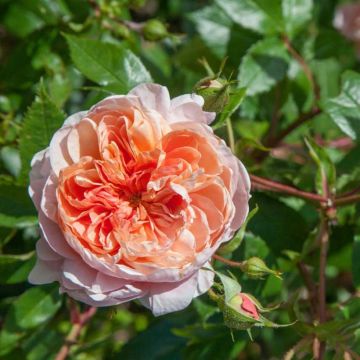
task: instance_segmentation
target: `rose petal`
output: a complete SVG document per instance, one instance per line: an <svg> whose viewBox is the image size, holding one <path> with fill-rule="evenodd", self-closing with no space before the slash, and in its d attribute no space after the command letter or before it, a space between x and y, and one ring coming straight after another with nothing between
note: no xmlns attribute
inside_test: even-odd
<svg viewBox="0 0 360 360"><path fill-rule="evenodd" d="M167 313L181 310L187 307L190 303L197 291L197 286L198 274L196 273L189 278L181 282L173 283L163 283L151 284L150 287L149 294L140 300L142 304L151 310L155 316L163 315Z"/></svg>
<svg viewBox="0 0 360 360"><path fill-rule="evenodd" d="M138 97L142 105L146 108L157 111L159 113L166 119L169 111L170 105L170 98L169 93L166 87L156 84L149 83L147 84L141 84L137 86L129 92L129 95L133 95Z"/></svg>
<svg viewBox="0 0 360 360"><path fill-rule="evenodd" d="M40 285L50 283L58 280L61 265L62 261L52 261L50 262L44 261L38 258L34 267L30 273L28 277L28 281L32 284L36 285Z"/></svg>

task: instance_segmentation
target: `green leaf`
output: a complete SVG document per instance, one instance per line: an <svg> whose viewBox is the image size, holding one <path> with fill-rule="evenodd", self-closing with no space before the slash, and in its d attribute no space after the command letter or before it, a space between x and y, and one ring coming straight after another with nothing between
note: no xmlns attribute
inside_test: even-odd
<svg viewBox="0 0 360 360"><path fill-rule="evenodd" d="M63 341L62 336L49 326L44 327L36 328L36 331L32 332L31 336L23 341L22 342L21 346L26 354L26 360L50 359L53 358L58 351L61 346Z"/></svg>
<svg viewBox="0 0 360 360"><path fill-rule="evenodd" d="M189 16L190 20L194 23L198 32L205 43L213 52L216 55L220 58L224 58L226 54L227 46L230 39L232 22L226 14L217 5L211 5L203 8L190 14Z"/></svg>
<svg viewBox="0 0 360 360"><path fill-rule="evenodd" d="M339 62L334 58L329 58L322 60L314 60L312 63L312 68L317 82L320 88L321 94L321 100L325 101L335 96L339 93L340 81L341 67Z"/></svg>
<svg viewBox="0 0 360 360"><path fill-rule="evenodd" d="M19 228L35 224L37 220L35 209L28 195L26 187L14 186L16 185L8 185L0 184L0 226L7 227L17 227Z"/></svg>
<svg viewBox="0 0 360 360"><path fill-rule="evenodd" d="M198 298L194 299L193 299L192 303L202 322L206 323L209 318L220 310L217 308L219 307L211 305L203 301Z"/></svg>
<svg viewBox="0 0 360 360"><path fill-rule="evenodd" d="M104 87L108 90L117 93L126 93L135 86L141 83L152 81L151 77L139 58L134 55L131 51L113 43L109 43L78 37L72 35L64 34L68 43L72 60L76 66L82 73L86 77Z"/></svg>
<svg viewBox="0 0 360 360"><path fill-rule="evenodd" d="M56 25L60 20L65 21L70 14L67 8L62 1L36 0L19 0L12 2L7 12L6 12L4 21L8 30L19 37L26 37L36 30L43 28L46 25Z"/></svg>
<svg viewBox="0 0 360 360"><path fill-rule="evenodd" d="M5 320L5 329L14 329L14 327L21 329L31 329L36 327L50 319L57 312L61 305L62 296L59 293L59 289L58 284L52 284L50 285L33 287L26 291L18 298L13 302Z"/></svg>
<svg viewBox="0 0 360 360"><path fill-rule="evenodd" d="M109 359L126 359L149 360L164 360L169 359L174 360L178 360L182 359L181 354L181 350L185 347L186 341L185 339L174 335L171 330L174 328L184 326L189 320L189 313L182 312L181 314L171 314L171 316L162 317L157 321L153 323L150 327L133 338L124 346L120 353L113 354Z"/></svg>
<svg viewBox="0 0 360 360"><path fill-rule="evenodd" d="M231 91L229 101L220 114L218 119L214 127L212 128L216 129L222 126L226 120L226 119L231 117L235 111L239 108L246 94L246 88L240 88Z"/></svg>
<svg viewBox="0 0 360 360"><path fill-rule="evenodd" d="M19 175L21 168L21 160L19 155L19 151L15 148L8 146L6 146L1 149L0 154L2 160L6 169L12 176L16 177Z"/></svg>
<svg viewBox="0 0 360 360"><path fill-rule="evenodd" d="M259 210L257 214L248 225L248 229L254 234L258 236L264 240L266 244L276 256L280 256L283 250L288 250L299 251L302 247L303 242L308 238L308 227L303 217L297 212L290 207L279 201L269 196L263 194L255 193L253 196L251 201L259 205Z"/></svg>
<svg viewBox="0 0 360 360"><path fill-rule="evenodd" d="M1 275L0 280L0 284L13 284L21 282L26 281L29 273L34 265L35 259L34 252L29 252L31 253L20 255L0 255L0 273Z"/></svg>
<svg viewBox="0 0 360 360"><path fill-rule="evenodd" d="M324 109L344 133L357 141L360 136L360 74L353 71L346 71L342 77L342 91L338 97L328 100L324 105Z"/></svg>
<svg viewBox="0 0 360 360"><path fill-rule="evenodd" d="M64 113L60 111L47 94L43 83L41 83L39 87L38 94L25 116L22 129L19 140L20 144L20 153L22 165L22 169L20 178L24 181L27 180L30 167L31 160L34 154L43 149L47 148L55 131L60 128L66 117Z"/></svg>
<svg viewBox="0 0 360 360"><path fill-rule="evenodd" d="M353 249L352 258L352 270L353 280L354 284L357 289L360 289L360 263L359 259L360 255L360 235L356 235L354 239Z"/></svg>
<svg viewBox="0 0 360 360"><path fill-rule="evenodd" d="M188 339L187 345L184 351L183 359L190 360L226 360L235 359L239 357L247 342L245 339L246 334L240 333L236 333L236 341L234 342L231 337L227 328L222 323L206 324L207 325L197 324L191 325L181 328L174 329L173 332L177 335Z"/></svg>
<svg viewBox="0 0 360 360"><path fill-rule="evenodd" d="M313 4L313 0L282 0L282 9L284 21L285 31L291 38L295 36L298 32L302 30L307 23L312 17Z"/></svg>
<svg viewBox="0 0 360 360"><path fill-rule="evenodd" d="M281 0L229 0L225 1L221 0L216 0L217 5L221 7L234 22L248 29L264 34L271 34L281 32L283 28L283 24L281 10Z"/></svg>
<svg viewBox="0 0 360 360"><path fill-rule="evenodd" d="M39 29L45 25L45 22L36 14L27 8L22 6L17 3L13 3L9 8L5 16L4 22L8 30L15 35L21 37L26 37L34 31Z"/></svg>
<svg viewBox="0 0 360 360"><path fill-rule="evenodd" d="M310 155L318 167L318 171L316 175L316 186L319 193L325 196L324 189L324 185L327 184L331 193L335 192L336 174L336 170L334 165L329 156L324 148L319 146L312 140L308 138L305 138L305 142L309 150Z"/></svg>
<svg viewBox="0 0 360 360"><path fill-rule="evenodd" d="M2 329L0 333L0 355L1 357L7 354L14 349L17 345L23 334L18 332L10 332L5 330L7 329Z"/></svg>
<svg viewBox="0 0 360 360"><path fill-rule="evenodd" d="M240 73L238 79L240 83L240 86L247 88L247 94L249 96L268 91L277 83L285 77L289 66L289 56L282 42L276 38L267 38L258 42L250 48L248 52L243 58L240 68Z"/></svg>
<svg viewBox="0 0 360 360"><path fill-rule="evenodd" d="M48 79L47 84L48 84L49 94L54 103L59 107L63 106L65 102L66 102L70 95L72 90L71 84L69 79L67 76L60 73L55 73L53 77Z"/></svg>
<svg viewBox="0 0 360 360"><path fill-rule="evenodd" d="M233 297L241 292L241 286L237 281L230 277L219 272L215 272L216 274L220 279L223 285L224 289L225 298L225 302L229 302Z"/></svg>

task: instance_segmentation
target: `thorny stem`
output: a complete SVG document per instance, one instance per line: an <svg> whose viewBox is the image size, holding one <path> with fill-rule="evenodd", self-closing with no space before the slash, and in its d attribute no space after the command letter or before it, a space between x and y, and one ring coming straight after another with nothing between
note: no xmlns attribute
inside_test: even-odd
<svg viewBox="0 0 360 360"><path fill-rule="evenodd" d="M326 274L325 274L327 258L328 247L329 237L329 226L327 217L322 215L319 232L320 252L319 276L318 299L318 316L320 325L326 321ZM324 358L325 352L326 342L320 342L316 359L320 360Z"/></svg>
<svg viewBox="0 0 360 360"><path fill-rule="evenodd" d="M71 315L72 327L63 345L60 349L55 358L55 360L65 360L68 356L71 346L75 343L79 336L84 326L95 314L97 309L94 307L89 307L85 312L81 313L78 310L75 303L71 302L71 307L70 311Z"/></svg>

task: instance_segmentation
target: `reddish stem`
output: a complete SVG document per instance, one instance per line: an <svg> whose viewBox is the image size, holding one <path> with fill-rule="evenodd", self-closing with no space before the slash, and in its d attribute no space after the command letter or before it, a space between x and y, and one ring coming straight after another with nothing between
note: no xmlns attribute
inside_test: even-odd
<svg viewBox="0 0 360 360"><path fill-rule="evenodd" d="M318 300L318 315L320 324L326 322L326 274L325 274L327 258L328 247L329 237L329 230L328 219L324 216L322 216L319 232L320 252L319 275ZM319 345L319 349L318 353L317 360L320 360L324 358L325 354L326 343L323 340Z"/></svg>
<svg viewBox="0 0 360 360"><path fill-rule="evenodd" d="M278 135L271 139L267 143L263 144L268 147L274 147L277 145L286 137L292 132L299 127L316 116L321 113L321 110L316 107L309 112L301 115L297 120L281 131Z"/></svg>
<svg viewBox="0 0 360 360"><path fill-rule="evenodd" d="M356 195L345 196L337 197L339 198L335 199L334 204L337 206L341 206L348 205L353 203L358 202L360 201L360 194L354 194Z"/></svg>
<svg viewBox="0 0 360 360"><path fill-rule="evenodd" d="M283 35L283 41L288 51L300 65L302 68L312 87L313 88L316 100L320 100L320 90L318 86L315 81L313 74L310 68L305 60L294 48L291 43L289 38L285 35L284 37Z"/></svg>
<svg viewBox="0 0 360 360"><path fill-rule="evenodd" d="M71 320L73 324L71 329L63 345L60 349L55 358L55 360L65 360L69 353L71 346L75 343L81 332L86 323L94 316L97 310L95 307L89 307L84 313L79 313L75 303L72 302L70 312Z"/></svg>
<svg viewBox="0 0 360 360"><path fill-rule="evenodd" d="M234 267L242 268L243 267L243 263L239 262L234 262L236 261L229 260L219 255L215 254L212 257L217 260L227 265Z"/></svg>
<svg viewBox="0 0 360 360"><path fill-rule="evenodd" d="M250 175L251 182L256 188L260 188L263 190L267 190L276 192L280 192L285 194L294 196L300 198L318 203L326 203L327 199L320 195L308 192L303 191L293 187L283 184L267 179L254 175Z"/></svg>
<svg viewBox="0 0 360 360"><path fill-rule="evenodd" d="M309 298L311 306L311 311L313 316L315 316L316 312L316 295L317 291L316 290L316 286L312 278L308 268L301 260L297 264L300 273L303 278L304 282L309 294Z"/></svg>

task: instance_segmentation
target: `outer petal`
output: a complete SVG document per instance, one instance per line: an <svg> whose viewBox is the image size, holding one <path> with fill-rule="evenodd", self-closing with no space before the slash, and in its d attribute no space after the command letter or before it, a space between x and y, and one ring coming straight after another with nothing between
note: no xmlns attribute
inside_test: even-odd
<svg viewBox="0 0 360 360"><path fill-rule="evenodd" d="M40 202L41 209L48 218L54 221L57 221L57 205L56 190L58 183L56 175L51 171L50 175L43 186L42 194L41 203Z"/></svg>
<svg viewBox="0 0 360 360"><path fill-rule="evenodd" d="M80 259L74 261L70 260L66 260L63 265L62 276L60 280L62 291L67 293L74 298L90 305L100 307L120 304L137 298L145 295L147 291L146 287L120 279L102 274L91 268Z"/></svg>
<svg viewBox="0 0 360 360"><path fill-rule="evenodd" d="M65 239L64 236L59 227L56 223L46 217L44 213L40 209L39 214L39 222L40 228L42 232L43 237L52 250L62 256L66 258L73 258L78 256L74 251L68 244Z"/></svg>
<svg viewBox="0 0 360 360"><path fill-rule="evenodd" d="M181 310L187 307L191 302L196 292L198 276L197 272L187 279L181 282L171 283L157 283L151 284L148 296L140 300L142 304L151 310L155 316L157 316L172 312Z"/></svg>
<svg viewBox="0 0 360 360"><path fill-rule="evenodd" d="M44 261L54 261L63 260L63 257L58 254L59 253L54 252L42 236L41 237L37 242L36 245L36 250L38 258L39 258Z"/></svg>
<svg viewBox="0 0 360 360"><path fill-rule="evenodd" d="M51 166L56 175L58 175L61 169L72 164L72 160L69 151L67 143L68 137L73 127L79 123L81 119L85 116L86 112L79 112L74 114L66 119L62 127L54 134L49 147L49 151Z"/></svg>
<svg viewBox="0 0 360 360"><path fill-rule="evenodd" d="M150 284L150 289L147 297L140 299L141 303L152 311L155 316L163 315L172 312L181 310L185 308L191 303L192 299L206 292L211 286L213 282L214 275L211 271L203 270L199 270L187 279L180 282L172 283L156 283Z"/></svg>
<svg viewBox="0 0 360 360"><path fill-rule="evenodd" d="M210 263L206 263L208 264L205 264L202 269L200 269L198 273L197 286L194 296L195 297L199 296L203 294L208 291L211 286L213 285L214 279L214 274L211 267ZM203 268L206 268L210 270L204 270Z"/></svg>
<svg viewBox="0 0 360 360"><path fill-rule="evenodd" d="M169 93L166 87L156 84L149 83L147 84L141 84L137 86L129 92L129 95L133 95L138 97L142 105L146 108L157 111L159 113L165 118L167 118L170 106L170 98Z"/></svg>
<svg viewBox="0 0 360 360"><path fill-rule="evenodd" d="M29 194L32 199L37 210L39 211L42 194L43 189L51 170L48 148L41 151L35 154L31 162L32 167L30 173L30 179Z"/></svg>
<svg viewBox="0 0 360 360"><path fill-rule="evenodd" d="M30 273L28 279L29 282L36 285L45 284L53 282L58 280L61 268L62 261L45 261L38 258L34 267Z"/></svg>
<svg viewBox="0 0 360 360"><path fill-rule="evenodd" d="M237 230L241 226L245 220L248 214L249 210L249 200L251 196L250 191L251 185L249 176L243 164L239 160L238 162L239 170L239 174L237 188L233 198L236 210L236 214L231 225L232 230Z"/></svg>
<svg viewBox="0 0 360 360"><path fill-rule="evenodd" d="M171 122L183 122L187 121L194 122L198 122L202 123L209 124L215 119L216 114L212 112L205 112L202 108L204 101L202 97L195 94L190 94L177 97L171 100L171 104L170 111L168 119Z"/></svg>

